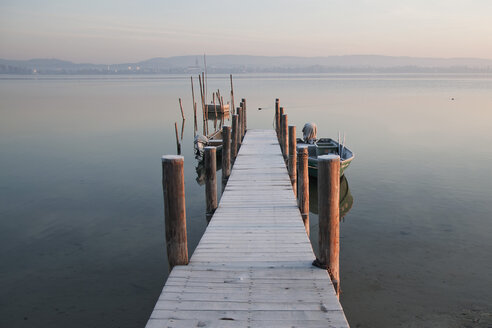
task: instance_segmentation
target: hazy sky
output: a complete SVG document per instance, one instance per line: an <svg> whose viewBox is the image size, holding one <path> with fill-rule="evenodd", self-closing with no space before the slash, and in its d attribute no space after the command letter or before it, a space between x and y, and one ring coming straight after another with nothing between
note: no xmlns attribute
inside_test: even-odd
<svg viewBox="0 0 492 328"><path fill-rule="evenodd" d="M0 0L0 58L13 59L25 59L45 57L65 59L77 62L110 63L142 60L155 57L195 54L235 54L313 56L356 54L373 54L430 57L478 57L492 59L492 0L415 0L409 1L387 0L227 0L189 1L147 0L76 0Z"/></svg>

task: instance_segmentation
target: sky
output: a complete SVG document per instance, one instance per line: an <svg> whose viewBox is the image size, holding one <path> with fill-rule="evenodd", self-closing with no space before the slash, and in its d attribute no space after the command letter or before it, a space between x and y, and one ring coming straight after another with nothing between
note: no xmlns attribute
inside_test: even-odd
<svg viewBox="0 0 492 328"><path fill-rule="evenodd" d="M82 0L0 0L0 58L10 59L55 58L73 61L103 64L138 61L156 57L204 54L238 54L276 56L304 56L308 57L359 54L426 57L472 57L492 59L492 0L379 0L209 0L205 1L191 0L172 1L164 0Z"/></svg>

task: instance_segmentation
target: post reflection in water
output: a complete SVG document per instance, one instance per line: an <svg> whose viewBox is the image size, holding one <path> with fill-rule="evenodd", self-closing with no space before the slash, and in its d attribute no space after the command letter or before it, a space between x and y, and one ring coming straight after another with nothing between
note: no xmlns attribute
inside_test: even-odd
<svg viewBox="0 0 492 328"><path fill-rule="evenodd" d="M223 113L211 111L208 111L207 115L207 123L209 127L209 131L217 131L222 129L222 127L225 123L226 119L229 120L230 115L229 112ZM213 132L208 134L210 135L214 134L213 133ZM211 129L210 128L213 127L213 130Z"/></svg>
<svg viewBox="0 0 492 328"><path fill-rule="evenodd" d="M339 200L340 198L339 207L339 217L341 221L349 212L353 205L354 200L353 199L346 176L342 175L340 179L340 187ZM309 179L309 193L310 197L309 202L309 211L317 215L318 213L318 191L317 178L310 176Z"/></svg>
<svg viewBox="0 0 492 328"><path fill-rule="evenodd" d="M195 167L196 173L197 174L196 179L197 184L201 186L205 184L205 168L203 159L201 160L197 159L197 163ZM216 166L217 172L221 170L222 169L221 154L217 153L217 159Z"/></svg>

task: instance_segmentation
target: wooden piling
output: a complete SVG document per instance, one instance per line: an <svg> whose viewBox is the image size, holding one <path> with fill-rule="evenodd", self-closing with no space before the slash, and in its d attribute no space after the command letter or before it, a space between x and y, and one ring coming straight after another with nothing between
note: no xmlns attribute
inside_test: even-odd
<svg viewBox="0 0 492 328"><path fill-rule="evenodd" d="M289 155L289 147L288 126L288 119L287 114L283 114L281 118L282 132L282 137L281 141L282 147L282 151L285 163L289 162L288 161Z"/></svg>
<svg viewBox="0 0 492 328"><path fill-rule="evenodd" d="M242 141L242 107L238 107L237 109L238 121L237 130L238 136L237 140L238 146L238 152L240 148Z"/></svg>
<svg viewBox="0 0 492 328"><path fill-rule="evenodd" d="M238 117L238 131L239 135L238 144L240 144L241 128L241 104L240 102L239 107L236 108L236 114Z"/></svg>
<svg viewBox="0 0 492 328"><path fill-rule="evenodd" d="M203 135L208 135L208 127L206 107L207 107L206 104L204 92L204 88L202 80L201 75L199 75L200 95L202 106L202 110L203 130Z"/></svg>
<svg viewBox="0 0 492 328"><path fill-rule="evenodd" d="M282 107L280 107L279 110L279 142L281 145L282 147L282 137L283 139L282 132L282 117L284 114L284 108Z"/></svg>
<svg viewBox="0 0 492 328"><path fill-rule="evenodd" d="M247 130L247 112L246 99L244 98L242 98L243 108L244 113L243 114L244 118L243 119L243 128L244 134L242 135L246 134Z"/></svg>
<svg viewBox="0 0 492 328"><path fill-rule="evenodd" d="M184 185L184 168L183 170L184 159L182 156L170 155L162 156L162 178L164 205L165 221L166 246L170 272L175 265L188 265L188 260L186 221L185 190Z"/></svg>
<svg viewBox="0 0 492 328"><path fill-rule="evenodd" d="M181 98L179 98L179 103L182 117L183 122L185 120L186 120L183 109L182 102Z"/></svg>
<svg viewBox="0 0 492 328"><path fill-rule="evenodd" d="M275 101L275 128L277 136L277 137L279 136L280 128L280 110L279 105L279 101L278 97Z"/></svg>
<svg viewBox="0 0 492 328"><path fill-rule="evenodd" d="M234 114L234 96L233 83L232 74L230 74L231 93L231 105L230 110L231 108L231 114Z"/></svg>
<svg viewBox="0 0 492 328"><path fill-rule="evenodd" d="M296 165L297 161L296 147L297 143L296 138L296 125L289 125L288 128L289 141L288 146L289 144L289 149L288 170L292 185L295 197L297 194L297 169Z"/></svg>
<svg viewBox="0 0 492 328"><path fill-rule="evenodd" d="M237 155L238 149L238 115L233 113L232 118L231 141L231 167L234 163Z"/></svg>
<svg viewBox="0 0 492 328"><path fill-rule="evenodd" d="M196 103L194 103L194 136L196 136L198 130L197 123L197 110Z"/></svg>
<svg viewBox="0 0 492 328"><path fill-rule="evenodd" d="M214 129L216 132L217 128L217 113L215 97L216 95L217 94L213 93L213 99L214 115Z"/></svg>
<svg viewBox="0 0 492 328"><path fill-rule="evenodd" d="M231 126L223 126L222 131L222 138L223 142L222 153L222 190L224 191L226 185L231 172Z"/></svg>
<svg viewBox="0 0 492 328"><path fill-rule="evenodd" d="M240 104L241 111L240 112L240 124L241 139L241 143L243 139L245 134L244 125L245 115L245 111L244 104L242 101Z"/></svg>
<svg viewBox="0 0 492 328"><path fill-rule="evenodd" d="M181 146L179 138L177 122L175 122L175 130L176 140L177 150L177 154L180 155L181 153Z"/></svg>
<svg viewBox="0 0 492 328"><path fill-rule="evenodd" d="M207 146L204 149L205 181L206 199L206 214L207 222L211 222L210 221L217 207L217 192L216 169L216 147Z"/></svg>
<svg viewBox="0 0 492 328"><path fill-rule="evenodd" d="M318 156L318 195L319 229L319 262L326 265L334 286L337 296L339 296L340 287L339 266L339 195L340 173L340 156L333 154Z"/></svg>
<svg viewBox="0 0 492 328"><path fill-rule="evenodd" d="M308 147L304 145L297 147L297 162L298 170L297 174L298 184L298 190L297 194L298 204L301 214L307 235L309 236L310 232L309 219L309 185L308 162Z"/></svg>
<svg viewBox="0 0 492 328"><path fill-rule="evenodd" d="M197 107L194 94L194 88L193 77L191 77L191 82L192 96L194 115L194 138L196 135L198 130L197 123Z"/></svg>

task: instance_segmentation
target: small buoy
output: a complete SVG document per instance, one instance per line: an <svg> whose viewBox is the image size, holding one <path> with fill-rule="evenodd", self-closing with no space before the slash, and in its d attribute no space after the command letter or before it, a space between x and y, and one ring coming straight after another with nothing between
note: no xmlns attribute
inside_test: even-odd
<svg viewBox="0 0 492 328"><path fill-rule="evenodd" d="M455 100L453 96L451 99L451 100Z"/></svg>

